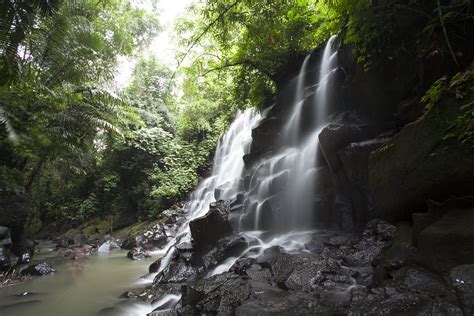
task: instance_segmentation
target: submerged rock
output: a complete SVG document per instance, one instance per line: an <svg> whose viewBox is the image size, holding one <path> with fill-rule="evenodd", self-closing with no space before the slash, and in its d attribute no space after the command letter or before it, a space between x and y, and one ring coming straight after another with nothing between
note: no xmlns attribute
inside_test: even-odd
<svg viewBox="0 0 474 316"><path fill-rule="evenodd" d="M48 275L53 273L57 271L48 263L44 262L43 263L39 263L28 267L22 270L21 272L23 275L42 276Z"/></svg>
<svg viewBox="0 0 474 316"><path fill-rule="evenodd" d="M127 258L134 260L142 260L147 258L151 258L150 254L140 247L133 247L127 254Z"/></svg>

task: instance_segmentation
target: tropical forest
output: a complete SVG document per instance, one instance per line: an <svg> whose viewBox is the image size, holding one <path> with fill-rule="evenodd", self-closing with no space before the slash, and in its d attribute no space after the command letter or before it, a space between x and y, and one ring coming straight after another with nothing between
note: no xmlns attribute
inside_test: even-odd
<svg viewBox="0 0 474 316"><path fill-rule="evenodd" d="M471 0L0 0L0 316L346 315L474 315L474 8Z"/></svg>

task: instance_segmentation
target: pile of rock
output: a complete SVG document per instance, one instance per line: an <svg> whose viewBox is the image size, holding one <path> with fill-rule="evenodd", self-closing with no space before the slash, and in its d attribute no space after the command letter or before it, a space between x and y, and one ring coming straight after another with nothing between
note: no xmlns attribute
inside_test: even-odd
<svg viewBox="0 0 474 316"><path fill-rule="evenodd" d="M199 229L218 221L223 228L228 215L228 203L221 201L214 204L208 214L192 223L193 241L171 249L167 257L170 262L156 277L152 286L139 293L134 293L133 298L152 302L169 295L181 296L181 300L169 308L166 315L230 313L238 315L265 314L271 313L284 314L358 313L365 314L453 314L472 313L473 307L474 265L463 265L455 267L443 278L436 273L420 266L417 260L417 250L411 243L411 232L406 225L394 226L380 220L370 221L361 234L329 231L315 233L312 241L306 247L312 251L296 253L289 253L279 246L268 248L260 256L246 255L235 261L228 271L217 275L211 275L210 271L227 259L240 254L247 248L250 241L226 229ZM151 266L160 267L159 261ZM155 315L162 315L156 310Z"/></svg>

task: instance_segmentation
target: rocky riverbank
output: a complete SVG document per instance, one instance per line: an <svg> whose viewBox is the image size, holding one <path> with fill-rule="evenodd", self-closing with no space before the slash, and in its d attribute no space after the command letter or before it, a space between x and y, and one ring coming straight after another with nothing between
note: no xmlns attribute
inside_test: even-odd
<svg viewBox="0 0 474 316"><path fill-rule="evenodd" d="M253 130L251 150L244 158L245 168L234 199L211 204L208 214L189 222L190 235L179 235L179 229L186 220L186 212L164 214L156 228L146 234L163 243L167 255L150 266L150 272L156 274L153 284L142 292L131 296L154 302L156 309L152 315L233 314L239 315L268 314L374 314L469 315L474 312L474 235L472 231L474 208L474 158L472 154L472 137L463 131L473 120L468 118L472 104L473 65L464 64L465 70L430 87L441 74L454 74L454 69L447 63L445 68L430 72L428 62L412 61L405 55L369 71L362 71L347 47L341 46L337 54L341 66L333 71L334 88L330 98L331 115L314 142L319 142L316 160L317 183L312 184L314 211L312 231L274 232L287 210L282 209L287 171L262 177L283 160L267 159L286 149L279 140L293 109L286 105L293 102L297 80L290 81L288 87L280 91L273 105L266 109L266 115ZM315 81L307 83L300 106L314 112ZM311 113L302 117L301 136L312 137L311 130L315 128ZM260 183L265 183L265 199L252 207L252 197L262 192ZM322 58L322 50L318 48L307 60ZM217 201L221 198L221 188L216 188L213 193ZM415 65L424 75L415 77L412 70ZM407 84L407 80L417 85L417 90ZM310 74L318 70L310 70L306 77L315 78Z"/></svg>
<svg viewBox="0 0 474 316"><path fill-rule="evenodd" d="M152 285L140 293L130 296L136 299L141 298L148 301L159 301L164 297L171 294L182 299L171 304L162 304L152 315L186 315L224 313L240 315L271 314L333 314L337 313L386 314L402 313L406 314L469 315L473 310L474 264L455 264L443 274L429 267L422 253L413 243L413 228L410 223L400 222L395 226L380 220L369 221L362 232L348 232L321 230L308 233L304 250L296 252L287 251L284 246L261 246L248 235L197 229L216 221L228 222L230 211L229 203L221 201L212 206L209 214L203 218L196 220L192 232L194 242L170 250L169 264L157 274ZM221 264L225 264L229 271L212 275ZM203 248L199 240L215 240ZM151 266L151 271L161 265L159 261ZM226 265L227 258L235 258L232 264Z"/></svg>

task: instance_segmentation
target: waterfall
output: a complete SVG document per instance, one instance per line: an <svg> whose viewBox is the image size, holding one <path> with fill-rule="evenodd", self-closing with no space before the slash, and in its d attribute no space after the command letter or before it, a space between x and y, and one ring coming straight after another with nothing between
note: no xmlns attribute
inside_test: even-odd
<svg viewBox="0 0 474 316"><path fill-rule="evenodd" d="M330 82L337 66L337 53L332 46L336 37L332 36L326 44L321 61L318 83L313 94L308 93L309 97L305 97L305 82L308 71L310 55L306 57L303 63L298 76L290 117L283 129L279 144L282 148L273 155L265 157L256 163L249 172L248 185L243 210L239 219L238 229L245 238L254 242L239 255L228 258L208 274L215 275L226 271L241 257L257 257L270 247L278 245L288 252L296 252L307 251L305 245L310 241L315 225L314 219L317 191L318 170L316 164L319 146L318 136L328 119L328 91L331 87ZM316 107L316 116L313 130L305 138L301 137L301 119L307 105Z"/></svg>
<svg viewBox="0 0 474 316"><path fill-rule="evenodd" d="M189 222L206 214L209 209L209 204L215 201L215 198L222 199L228 199L232 197L241 189L239 183L244 167L243 156L248 152L251 141L251 134L252 128L260 118L260 115L249 109L243 112L239 111L235 119L226 132L220 138L217 145L213 163L212 174L207 178L201 181L197 187L190 195L189 199L184 208L184 220L179 226L175 237L168 241L167 245L160 251L165 256L161 261L158 273L162 271L170 262L175 252L175 245L191 240Z"/></svg>
<svg viewBox="0 0 474 316"><path fill-rule="evenodd" d="M335 71L338 67L335 67L337 54L337 51L333 51L333 44L336 38L336 35L333 35L328 41L323 53L321 64L317 90L315 95L316 97L316 104L320 106L317 107L317 121L318 125L323 124L327 119L327 98L328 84L331 78L331 76Z"/></svg>
<svg viewBox="0 0 474 316"><path fill-rule="evenodd" d="M327 42L322 56L318 81L315 91L311 91L315 96L305 97L305 83L309 66L310 54L305 58L297 79L294 102L290 106L292 110L289 115L289 119L283 128L280 143L282 149L274 155L264 158L255 165L250 172L250 188L247 193L244 211L241 218L239 227L240 231L253 230L266 230L276 233L287 233L294 230L309 229L314 227L315 201L317 190L318 171L316 167L316 158L318 154L319 145L318 136L328 119L328 104L327 96L332 76L336 69L337 52L333 49L333 43L336 37L332 36ZM306 136L302 137L301 117L308 114L304 112L308 106L316 107L316 115L313 131Z"/></svg>
<svg viewBox="0 0 474 316"><path fill-rule="evenodd" d="M229 257L212 271L208 271L210 276L226 272L241 256L256 257L270 247L277 245L284 248L288 252L306 251L305 246L309 241L315 225L314 221L315 205L314 201L317 190L318 171L316 161L319 145L318 136L328 119L327 96L330 85L331 76L335 71L337 55L333 48L334 36L327 43L322 57L316 90L305 93L306 78L310 64L310 54L305 58L298 76L289 120L283 128L281 137L278 141L281 149L269 156L263 158L255 164L247 174L244 202L238 221L237 228L240 234L254 242L238 256ZM248 152L251 141L251 128L261 118L249 110L239 114L226 133L220 138L217 147L211 176L202 181L191 195L185 207L185 221L180 226L176 235L164 249L166 254L157 273L163 270L175 254L175 245L191 240L189 225L191 221L206 214L210 203L217 199L230 199L243 189L241 185L244 167L242 156ZM305 138L301 137L301 120L307 105L316 107L315 127Z"/></svg>
<svg viewBox="0 0 474 316"><path fill-rule="evenodd" d="M300 128L301 118L302 113L303 109L304 97L304 91L306 80L306 74L308 70L309 60L312 55L307 55L305 58L301 68L297 77L297 80L293 105L293 110L291 114L289 119L285 125L283 129L283 135L282 144L285 145L290 144L294 144L298 141Z"/></svg>

